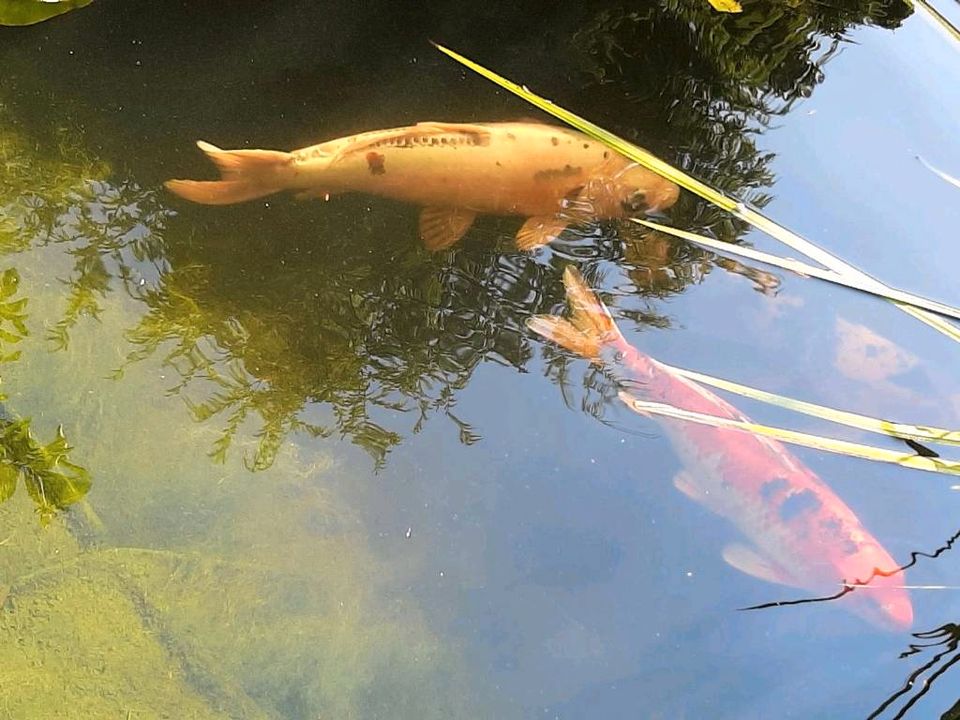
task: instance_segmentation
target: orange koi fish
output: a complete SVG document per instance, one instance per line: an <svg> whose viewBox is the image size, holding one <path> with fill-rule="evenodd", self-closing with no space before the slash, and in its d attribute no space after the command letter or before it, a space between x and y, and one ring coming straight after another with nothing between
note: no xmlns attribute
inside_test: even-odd
<svg viewBox="0 0 960 720"><path fill-rule="evenodd" d="M525 251L542 245L557 237L569 223L618 218L665 209L677 201L677 186L576 131L532 122L469 124L425 122L412 126L363 133L288 152L265 150L223 150L203 141L196 143L220 169L222 181L168 180L166 188L192 202L215 205L237 203L292 189L301 197L325 197L339 192L357 191L424 205L419 225L424 246L434 251L449 247L462 237L479 213L528 217L517 235L517 246Z"/></svg>
<svg viewBox="0 0 960 720"><path fill-rule="evenodd" d="M734 524L751 544L728 546L722 556L733 567L758 578L822 594L838 593L842 584L870 583L843 598L853 612L884 628L907 628L913 623L912 605L896 562L863 525L843 500L778 442L746 432L664 418L659 420L686 468L673 482L683 493ZM527 323L537 333L594 362L616 365L643 388L643 398L706 414L747 421L738 410L708 390L682 376L631 346L620 332L604 304L592 293L576 270L568 266L563 277L572 311L570 320L552 316L536 316ZM621 392L621 397L629 406L632 396Z"/></svg>

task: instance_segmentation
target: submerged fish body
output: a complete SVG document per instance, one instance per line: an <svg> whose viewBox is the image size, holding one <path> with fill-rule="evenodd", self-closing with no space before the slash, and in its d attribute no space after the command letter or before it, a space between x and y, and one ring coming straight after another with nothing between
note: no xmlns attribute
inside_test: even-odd
<svg viewBox="0 0 960 720"><path fill-rule="evenodd" d="M833 595L841 590L841 584L869 583L844 598L851 610L881 627L908 628L913 620L912 606L898 565L837 494L778 442L735 429L719 428L667 418L659 420L686 468L674 481L679 490L732 522L750 543L724 548L723 558L736 569L768 581L788 585L821 595ZM571 320L548 316L533 317L528 324L534 331L596 362L615 363L642 388L644 399L663 402L682 409L739 420L746 419L736 408L701 386L685 378L631 346L620 333L602 302L592 293L575 270L568 268L563 276L573 311ZM630 395L620 394L629 405Z"/></svg>
<svg viewBox="0 0 960 720"><path fill-rule="evenodd" d="M421 236L429 249L440 249L454 243L467 231L478 213L529 217L517 236L518 246L527 250L552 240L570 223L623 217L665 209L677 201L677 186L576 131L532 122L469 124L425 122L412 126L363 133L288 152L265 150L222 150L202 141L197 145L217 164L224 178L219 181L170 180L165 186L177 195L201 204L232 204L291 189L303 198L357 191L424 205L420 223Z"/></svg>

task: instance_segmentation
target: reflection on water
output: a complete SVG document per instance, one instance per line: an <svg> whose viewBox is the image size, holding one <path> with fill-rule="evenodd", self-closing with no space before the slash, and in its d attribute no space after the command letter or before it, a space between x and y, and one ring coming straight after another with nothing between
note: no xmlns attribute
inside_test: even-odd
<svg viewBox="0 0 960 720"><path fill-rule="evenodd" d="M930 631L914 633L913 637L925 642L911 644L909 649L898 656L902 659L934 649L931 658L910 673L901 689L891 695L868 716L868 720L875 720L881 717L888 717L892 720L902 720L915 705L932 689L934 684L960 660L960 626L953 623L949 623ZM952 709L943 714L942 719L948 719L956 716L957 704ZM885 715L889 709L893 714Z"/></svg>
<svg viewBox="0 0 960 720"><path fill-rule="evenodd" d="M481 216L455 248L434 255L421 249L416 208L365 195L298 203L280 197L229 208L200 208L173 201L159 187L164 178L205 172L188 143L205 136L231 147L300 147L321 139L435 118L463 121L515 120L527 111L465 79L426 49L429 35L494 65L740 198L762 205L775 189L773 142L763 133L818 90L858 25L898 28L911 11L900 2L748 4L740 16L718 16L703 2L605 3L462 6L438 1L398 19L384 3L354 8L295 1L223 9L104 1L4 41L0 85L0 244L30 312L22 329L4 315L0 329L21 338L22 358L3 367L11 434L0 446L21 470L23 493L0 475L0 566L1 702L28 718L48 707L75 707L82 716L339 717L548 717L689 716L754 717L823 715L866 716L882 682L900 684L891 644L807 601L787 612L735 613L770 589L737 582L707 552L726 532L661 489L677 464L665 444L610 413L616 387L598 370L531 339L524 321L563 307L562 269L575 262L590 285L615 298L619 323L657 347L693 347L685 331L704 314L724 341L698 351L743 357L786 383L806 357L762 347L749 312L700 306L711 289L733 287L760 304L769 334L806 332L798 293L769 302L781 279L623 222L585 223L536 255L515 252L519 219ZM677 226L736 242L745 229L687 195L669 213ZM916 636L935 656L909 679L939 678L955 657L955 629L948 625ZM884 504L824 459L839 493L886 528L899 527ZM906 713L920 689L914 682L879 710ZM914 599L926 628L940 610L928 595ZM582 417L581 408L627 431L614 434ZM927 489L902 492L924 514ZM861 306L851 306L844 328L861 325ZM899 548L913 545L915 527L905 522ZM829 322L823 368L835 361ZM863 334L863 363L877 344ZM845 351L841 366L864 380ZM578 413L562 413L557 390Z"/></svg>

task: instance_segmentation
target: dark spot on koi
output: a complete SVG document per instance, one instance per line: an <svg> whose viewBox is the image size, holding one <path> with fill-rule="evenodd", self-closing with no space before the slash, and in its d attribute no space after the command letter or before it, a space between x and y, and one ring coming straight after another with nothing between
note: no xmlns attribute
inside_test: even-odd
<svg viewBox="0 0 960 720"><path fill-rule="evenodd" d="M585 149L589 149L589 144L587 143L583 143L583 148Z"/></svg>
<svg viewBox="0 0 960 720"><path fill-rule="evenodd" d="M760 494L763 500L768 501L774 500L776 496L789 488L789 481L782 477L775 477L763 484L760 489Z"/></svg>
<svg viewBox="0 0 960 720"><path fill-rule="evenodd" d="M384 162L385 158L382 154L371 151L367 153L366 158L370 173L374 175L383 175L386 171Z"/></svg>
<svg viewBox="0 0 960 720"><path fill-rule="evenodd" d="M850 555L855 554L859 548L857 544L845 530L843 524L837 517L831 517L819 521L819 527L821 532L827 543L835 547L839 546L845 554Z"/></svg>
<svg viewBox="0 0 960 720"><path fill-rule="evenodd" d="M609 157L609 151L604 151L603 154L603 158L606 159Z"/></svg>
<svg viewBox="0 0 960 720"><path fill-rule="evenodd" d="M794 519L803 513L812 512L818 509L822 504L820 500L814 493L809 490L803 490L803 491L789 495L780 506L779 513L781 519L788 522Z"/></svg>
<svg viewBox="0 0 960 720"><path fill-rule="evenodd" d="M551 137L551 143L553 146L557 146L559 143L559 142L558 138L554 137Z"/></svg>
<svg viewBox="0 0 960 720"><path fill-rule="evenodd" d="M495 163L497 167L502 167L502 165L500 161L496 161L496 163Z"/></svg>
<svg viewBox="0 0 960 720"><path fill-rule="evenodd" d="M534 181L541 182L548 181L554 179L576 176L582 174L582 167L576 167L566 164L563 168L549 169L539 171L534 174Z"/></svg>

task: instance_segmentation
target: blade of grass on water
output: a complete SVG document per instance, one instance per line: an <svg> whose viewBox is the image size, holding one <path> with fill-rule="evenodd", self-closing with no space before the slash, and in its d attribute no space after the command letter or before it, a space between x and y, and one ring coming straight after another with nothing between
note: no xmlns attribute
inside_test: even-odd
<svg viewBox="0 0 960 720"><path fill-rule="evenodd" d="M960 30L935 8L924 0L905 0L906 4L915 10L918 10L920 15L938 29L945 33L948 38L960 43Z"/></svg>
<svg viewBox="0 0 960 720"><path fill-rule="evenodd" d="M918 155L915 157L929 170L945 181L953 185L958 188L960 188L960 179L957 178L939 169L928 162L922 156Z"/></svg>
<svg viewBox="0 0 960 720"><path fill-rule="evenodd" d="M666 404L642 400L622 390L618 396L629 407L640 414L655 415L722 428L735 429L805 447L868 460L890 463L909 468L931 472L954 475L960 475L960 462L942 458L925 457L857 443L829 438L760 424L753 422L721 417L685 410Z"/></svg>
<svg viewBox="0 0 960 720"><path fill-rule="evenodd" d="M715 239L651 221L632 217L632 222L688 241L692 243L718 252L731 254L790 270L802 275L813 277L884 298L900 301L904 304L960 320L960 309L897 289L888 287L882 293L878 293L874 284L865 284L856 278L841 274L788 258L784 258L750 248L719 241Z"/></svg>
<svg viewBox="0 0 960 720"><path fill-rule="evenodd" d="M607 146L741 219L837 273L855 279L904 310L910 306L887 296L889 288L877 279L855 268L838 257L819 247L747 205L728 196L633 144L513 82L444 46L434 43L437 49L463 65ZM925 316L924 322L952 338L957 339L956 329L933 323L934 312L919 308L910 315L918 318L917 311Z"/></svg>
<svg viewBox="0 0 960 720"><path fill-rule="evenodd" d="M696 382L779 407L847 426L892 437L923 442L934 442L955 445L960 445L960 431L934 427L889 421L847 411L839 410L773 393L717 377L661 363L667 369Z"/></svg>

